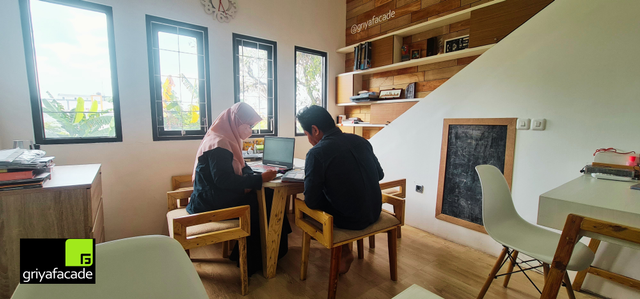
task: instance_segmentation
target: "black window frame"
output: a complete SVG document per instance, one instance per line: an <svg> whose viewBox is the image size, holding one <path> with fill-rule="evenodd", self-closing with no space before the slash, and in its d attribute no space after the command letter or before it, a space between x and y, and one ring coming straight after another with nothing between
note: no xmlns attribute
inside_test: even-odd
<svg viewBox="0 0 640 299"><path fill-rule="evenodd" d="M273 116L272 129L270 130L261 130L259 134L254 133L251 137L256 138L267 136L278 136L278 87L277 80L278 82L277 69L277 42L245 35L234 33L232 34L233 41L233 66L234 74L233 72L234 80L234 103L240 102L239 59L239 47L240 45L239 40L243 40L259 44L265 44L271 46L271 48L265 47L259 49L264 50L271 56L273 63L272 86L267 86L269 94L269 88L272 88L273 102L270 107L268 106L268 115L270 111Z"/></svg>
<svg viewBox="0 0 640 299"><path fill-rule="evenodd" d="M297 58L298 52L320 56L323 58L323 75L322 104L321 106L326 109L327 107L327 92L328 88L327 84L328 58L327 52L311 49L299 46L295 46L294 49L294 125L294 132L295 136L305 136L304 131L301 133L297 132L297 117L296 119L297 111L297 103L298 105L297 96Z"/></svg>
<svg viewBox="0 0 640 299"><path fill-rule="evenodd" d="M37 67L33 37L30 3L31 0L20 0L19 4L20 8L22 30L30 98L35 141L38 144L75 144L92 143L115 142L122 142L123 138L122 135L117 68L112 8L109 6L78 0L38 0L45 2L102 13L106 14L108 43L110 64L112 93L114 116L115 137L45 138L44 118L37 74Z"/></svg>
<svg viewBox="0 0 640 299"><path fill-rule="evenodd" d="M208 130L211 123L211 101L210 96L211 92L209 58L208 28L203 26L196 25L150 15L145 15L149 75L149 81L151 108L152 132L154 141L180 140L191 140L202 139ZM195 37L197 41L198 60L199 64L203 62L203 69L199 69L198 74L198 82L200 110L200 130L165 131L163 126L164 118L159 119L158 115L163 116L162 97L162 82L160 73L159 54L157 39L153 39L160 32L166 32L178 34L178 29L182 29L192 34L182 34L188 36ZM189 30L202 32L202 36L198 36ZM175 29L175 32L171 32L171 29Z"/></svg>

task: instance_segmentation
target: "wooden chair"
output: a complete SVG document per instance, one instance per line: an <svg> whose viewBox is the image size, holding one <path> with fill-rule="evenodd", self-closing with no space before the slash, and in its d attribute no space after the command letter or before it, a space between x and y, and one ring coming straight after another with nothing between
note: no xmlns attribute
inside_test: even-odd
<svg viewBox="0 0 640 299"><path fill-rule="evenodd" d="M195 214L189 214L185 208L189 198L193 192L192 188L189 187L167 192L168 206L167 218L170 236L179 242L189 255L189 249L233 240L237 240L239 247L239 255L241 278L242 284L241 291L242 295L246 295L248 291L248 280L246 250L246 237L250 235L250 207L247 205L201 213Z"/></svg>
<svg viewBox="0 0 640 299"><path fill-rule="evenodd" d="M380 187L383 193L399 197L404 199L406 196L406 179L397 180L381 183L380 182ZM373 236L369 236L369 248L375 248L375 235L371 235ZM363 241L359 241L358 246L359 259L364 258L360 254L361 250L361 246L363 246ZM397 227L397 238L401 238L401 227Z"/></svg>
<svg viewBox="0 0 640 299"><path fill-rule="evenodd" d="M599 235L605 238L612 238L620 240L636 248L640 245L640 229L621 225L596 219L588 218L572 214L568 216L550 268L549 273L546 279L544 288L540 298L556 298L560 287L566 274L566 269L576 244L584 233L590 233L590 235ZM620 277L618 281L630 286L637 285L640 281L625 277Z"/></svg>
<svg viewBox="0 0 640 299"><path fill-rule="evenodd" d="M172 176L171 180L172 186L172 190L193 190L192 175L180 175L178 176ZM233 247L235 246L235 240L231 240L223 242L222 257L227 258L229 257ZM188 203L188 198L180 201L180 206L186 206Z"/></svg>
<svg viewBox="0 0 640 299"><path fill-rule="evenodd" d="M391 280L397 281L397 229L404 224L404 199L392 195L382 194L382 202L391 204L394 209L393 213L383 210L377 222L362 230L349 230L337 228L333 226L333 217L329 214L322 211L310 209L303 200L296 199L295 212L295 224L304 231L302 246L301 280L305 280L307 275L308 261L310 245L310 241L312 237L327 248L331 249L331 257L329 287L328 298L335 298L337 286L339 266L342 249L342 245L358 241L359 253L359 259L362 255L362 242L364 238L380 233L387 232L388 237L390 272Z"/></svg>

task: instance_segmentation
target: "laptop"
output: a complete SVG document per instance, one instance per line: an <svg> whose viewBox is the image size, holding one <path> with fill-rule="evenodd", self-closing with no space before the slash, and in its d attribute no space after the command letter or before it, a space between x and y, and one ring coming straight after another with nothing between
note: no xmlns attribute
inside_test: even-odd
<svg viewBox="0 0 640 299"><path fill-rule="evenodd" d="M293 168L294 153L295 145L295 138L275 137L264 137L264 147L262 164L252 163L250 166L254 172L260 173L272 170L282 173L286 172L288 170Z"/></svg>

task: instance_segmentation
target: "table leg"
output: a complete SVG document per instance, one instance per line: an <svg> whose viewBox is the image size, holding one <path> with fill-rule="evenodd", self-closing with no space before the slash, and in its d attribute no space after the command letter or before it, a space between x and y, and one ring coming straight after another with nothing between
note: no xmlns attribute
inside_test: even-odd
<svg viewBox="0 0 640 299"><path fill-rule="evenodd" d="M260 233L262 257L263 275L267 278L267 236L268 228L267 224L266 205L265 197L264 188L263 188L257 192L258 197L259 209L259 221ZM250 233L255 233L254 231Z"/></svg>
<svg viewBox="0 0 640 299"><path fill-rule="evenodd" d="M271 278L275 277L278 258L279 246L282 229L283 220L285 212L285 207L289 189L286 185L282 187L275 187L274 190L273 199L271 207L271 211L268 224L266 220L266 205L263 187L260 203L260 214L265 220L261 219L261 236L263 260L263 275L267 278Z"/></svg>
<svg viewBox="0 0 640 299"><path fill-rule="evenodd" d="M589 268L586 269L578 272L576 276L572 285L573 290L578 291L580 291L582 285L589 270ZM589 244L589 248L595 253L596 253L601 241L593 238L592 237Z"/></svg>

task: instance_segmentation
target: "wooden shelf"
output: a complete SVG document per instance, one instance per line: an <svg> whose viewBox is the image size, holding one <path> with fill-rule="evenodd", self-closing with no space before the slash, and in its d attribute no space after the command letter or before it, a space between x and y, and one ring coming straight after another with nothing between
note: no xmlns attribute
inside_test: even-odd
<svg viewBox="0 0 640 299"><path fill-rule="evenodd" d="M363 74L368 74L399 69L421 65L439 62L461 58L479 55L485 52L496 44L491 44L484 46L466 49L458 51L442 54L396 63L391 64L380 67L367 69L368 70L361 70L340 74L337 76Z"/></svg>
<svg viewBox="0 0 640 299"><path fill-rule="evenodd" d="M340 126L349 127L386 127L386 125L382 124L340 124Z"/></svg>
<svg viewBox="0 0 640 299"><path fill-rule="evenodd" d="M391 36L398 36L403 37L408 36L454 23L465 20L470 18L472 11L489 6L506 1L504 0L494 0L494 1L475 6L465 10L454 13L429 21L382 35L348 46L341 48L336 51L339 53L350 53L354 51L354 47L361 43L373 41L385 38Z"/></svg>
<svg viewBox="0 0 640 299"><path fill-rule="evenodd" d="M336 105L338 106L362 106L367 105L384 104L393 103L412 102L416 102L422 99L418 98L414 98L416 99L407 99L387 100L370 101L366 102L360 102L342 103Z"/></svg>

